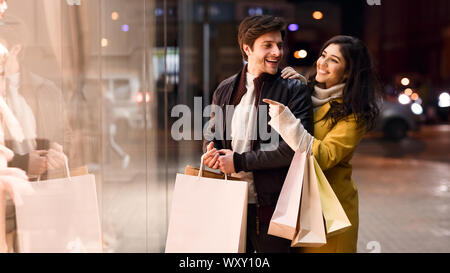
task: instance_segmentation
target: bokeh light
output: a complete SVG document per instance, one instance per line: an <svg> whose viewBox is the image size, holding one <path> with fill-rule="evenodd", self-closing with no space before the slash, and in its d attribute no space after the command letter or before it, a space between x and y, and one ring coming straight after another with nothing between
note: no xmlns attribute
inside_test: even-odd
<svg viewBox="0 0 450 273"><path fill-rule="evenodd" d="M312 15L312 16L315 20L319 20L323 19L323 13L320 11L314 11Z"/></svg>
<svg viewBox="0 0 450 273"><path fill-rule="evenodd" d="M108 43L108 39L104 38L102 38L101 42L101 46L104 47L108 46L109 42Z"/></svg>
<svg viewBox="0 0 450 273"><path fill-rule="evenodd" d="M444 92L440 94L439 99L439 104L438 102L439 107L443 107L442 108L446 107L450 107L450 97L449 93L445 92Z"/></svg>
<svg viewBox="0 0 450 273"><path fill-rule="evenodd" d="M299 28L298 24L289 24L288 27L289 31L292 31L293 32L298 30Z"/></svg>
<svg viewBox="0 0 450 273"><path fill-rule="evenodd" d="M414 114L419 115L421 115L423 113L423 109L421 105L417 103L413 103L411 106L411 110Z"/></svg>
<svg viewBox="0 0 450 273"><path fill-rule="evenodd" d="M117 12L112 12L111 17L113 21L118 20L119 16L119 13Z"/></svg>
<svg viewBox="0 0 450 273"><path fill-rule="evenodd" d="M405 77L401 79L401 84L405 86L409 85L410 83L410 79Z"/></svg>
<svg viewBox="0 0 450 273"><path fill-rule="evenodd" d="M411 101L410 97L404 94L400 94L402 95L399 95L398 100L401 104L407 104L411 102Z"/></svg>
<svg viewBox="0 0 450 273"><path fill-rule="evenodd" d="M414 101L418 99L419 97L420 96L416 93L414 93L411 95L411 99Z"/></svg>
<svg viewBox="0 0 450 273"><path fill-rule="evenodd" d="M125 24L124 25L123 24L121 28L123 32L128 32L129 30L129 25Z"/></svg>

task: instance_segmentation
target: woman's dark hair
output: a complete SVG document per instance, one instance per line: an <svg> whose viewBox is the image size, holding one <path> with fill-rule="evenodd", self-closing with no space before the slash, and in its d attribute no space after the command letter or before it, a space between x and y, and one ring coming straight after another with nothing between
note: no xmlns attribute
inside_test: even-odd
<svg viewBox="0 0 450 273"><path fill-rule="evenodd" d="M254 43L257 38L267 33L274 31L280 31L283 40L284 42L286 24L283 19L279 17L275 17L271 15L256 15L247 17L240 23L238 33L238 40L242 56L248 62L248 57L243 49L243 45L246 44L253 48Z"/></svg>
<svg viewBox="0 0 450 273"><path fill-rule="evenodd" d="M338 45L341 53L345 60L346 65L345 72L348 76L345 82L345 86L343 92L343 104L336 101L331 101L331 107L324 119L331 119L331 128L339 121L346 118L349 114L354 114L359 126L365 126L368 131L374 129L379 112L379 101L381 97L380 86L375 73L372 58L365 44L360 40L351 36L343 36L339 35L332 38L323 45L319 55L331 44ZM313 69L314 73L309 76L308 83L313 88L317 83L315 77L317 72L315 63Z"/></svg>

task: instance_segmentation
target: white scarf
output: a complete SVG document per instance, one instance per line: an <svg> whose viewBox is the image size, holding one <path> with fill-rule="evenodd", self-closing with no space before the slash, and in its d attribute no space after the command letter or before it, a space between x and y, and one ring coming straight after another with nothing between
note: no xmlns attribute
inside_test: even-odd
<svg viewBox="0 0 450 273"><path fill-rule="evenodd" d="M231 129L232 145L232 149L234 152L241 153L247 152L251 150L251 141L256 139L256 133L257 109L255 106L255 91L254 82L255 76L247 72L246 75L246 86L247 92L244 94L239 103L235 108L232 120ZM244 181L248 182L248 203L256 203L253 172L244 172L242 171L236 174L232 174L232 176Z"/></svg>
<svg viewBox="0 0 450 273"><path fill-rule="evenodd" d="M345 82L341 84L335 85L327 89L325 89L321 88L316 85L314 87L314 91L311 97L314 108L315 107L321 106L334 99L342 97L343 93L343 90L345 86Z"/></svg>
<svg viewBox="0 0 450 273"><path fill-rule="evenodd" d="M14 140L12 149L16 153L21 154L25 154L30 152L35 149L36 143L36 121L32 110L28 104L23 96L19 93L20 85L20 75L21 74L17 73L6 78L8 86L6 94L6 102L9 107L19 123L22 129L23 137L23 141L17 141L17 138L11 130L5 132L5 138L8 140Z"/></svg>

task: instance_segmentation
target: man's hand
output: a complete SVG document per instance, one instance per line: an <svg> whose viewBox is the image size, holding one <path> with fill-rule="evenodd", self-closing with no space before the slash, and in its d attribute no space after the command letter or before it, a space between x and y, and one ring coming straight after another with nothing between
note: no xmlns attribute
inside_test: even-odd
<svg viewBox="0 0 450 273"><path fill-rule="evenodd" d="M220 155L214 147L214 143L212 142L210 142L207 147L207 152L205 153L204 160L204 164L210 168L214 169L218 169L219 167L219 163L218 159Z"/></svg>
<svg viewBox="0 0 450 273"><path fill-rule="evenodd" d="M31 175L40 175L44 173L47 169L47 156L46 158L47 151L43 150L36 150L29 153L28 174Z"/></svg>
<svg viewBox="0 0 450 273"><path fill-rule="evenodd" d="M233 156L234 152L230 150L226 149L223 149L218 151L221 155L218 160L220 169L224 174L228 174L235 173L235 169L234 165Z"/></svg>

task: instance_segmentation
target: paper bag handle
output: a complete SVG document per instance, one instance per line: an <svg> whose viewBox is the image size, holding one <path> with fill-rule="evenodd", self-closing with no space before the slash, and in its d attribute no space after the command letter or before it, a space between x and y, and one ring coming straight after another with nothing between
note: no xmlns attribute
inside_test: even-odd
<svg viewBox="0 0 450 273"><path fill-rule="evenodd" d="M202 177L204 169L204 157L206 154L206 153L201 156L201 161L200 168L198 173L198 177ZM225 172L224 177L225 175L225 181L227 181L227 175Z"/></svg>
<svg viewBox="0 0 450 273"><path fill-rule="evenodd" d="M313 145L314 137L312 137L310 142L307 147L306 153L308 154L306 155L312 155L312 147Z"/></svg>

